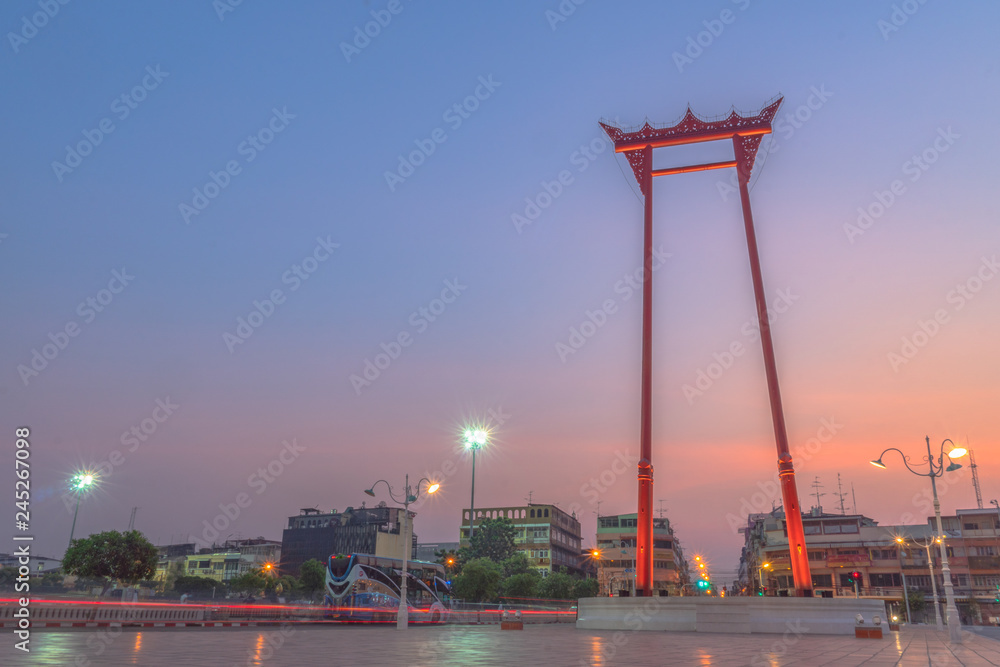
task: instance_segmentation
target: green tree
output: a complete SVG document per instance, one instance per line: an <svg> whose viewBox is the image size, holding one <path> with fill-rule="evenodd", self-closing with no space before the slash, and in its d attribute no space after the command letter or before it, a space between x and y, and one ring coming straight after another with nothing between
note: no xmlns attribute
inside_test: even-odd
<svg viewBox="0 0 1000 667"><path fill-rule="evenodd" d="M546 577L541 582L538 589L538 595L543 598L558 599L572 599L574 596L574 589L576 581L574 577L562 571L553 571Z"/></svg>
<svg viewBox="0 0 1000 667"><path fill-rule="evenodd" d="M530 570L527 572L518 573L510 576L503 580L500 587L501 596L511 598L528 598L537 597L537 593L538 587L542 579L541 575L535 570Z"/></svg>
<svg viewBox="0 0 1000 667"><path fill-rule="evenodd" d="M116 531L107 531L84 538L73 540L63 559L62 569L67 574L88 578L99 578L103 580L102 596L114 581L130 585L152 577L155 572L158 558L157 549L138 531L134 530L123 533Z"/></svg>
<svg viewBox="0 0 1000 667"><path fill-rule="evenodd" d="M518 552L504 560L500 563L505 579L516 575L531 572L538 572L533 570L529 560L523 552L519 551Z"/></svg>
<svg viewBox="0 0 1000 667"><path fill-rule="evenodd" d="M268 585L268 579L258 572L253 571L249 571L232 578L229 582L230 589L235 592L240 593L258 593L265 590Z"/></svg>
<svg viewBox="0 0 1000 667"><path fill-rule="evenodd" d="M304 561L300 568L300 575L298 581L300 589L309 596L313 596L319 591L323 590L325 586L326 568L323 562L315 559Z"/></svg>
<svg viewBox="0 0 1000 667"><path fill-rule="evenodd" d="M41 587L53 590L64 590L63 580L64 582L64 575L60 572L51 572L43 575L40 582Z"/></svg>
<svg viewBox="0 0 1000 667"><path fill-rule="evenodd" d="M599 592L599 585L597 579L591 578L587 579L579 579L575 581L572 598L577 599L592 597L597 597Z"/></svg>
<svg viewBox="0 0 1000 667"><path fill-rule="evenodd" d="M463 568L461 574L454 578L452 589L456 597L471 602L495 601L503 574L500 566L492 560L487 558L479 558L468 561Z"/></svg>
<svg viewBox="0 0 1000 667"><path fill-rule="evenodd" d="M183 575L175 578L173 585L173 590L180 594L184 594L193 595L209 593L215 588L220 586L219 582L211 578L191 575Z"/></svg>
<svg viewBox="0 0 1000 667"><path fill-rule="evenodd" d="M0 567L0 587L5 588L14 588L15 583L18 575L18 571L16 567L8 567Z"/></svg>
<svg viewBox="0 0 1000 667"><path fill-rule="evenodd" d="M499 563L516 554L517 550L514 539L516 531L512 522L506 518L485 519L476 525L470 547L470 553L471 559L487 558L495 562Z"/></svg>
<svg viewBox="0 0 1000 667"><path fill-rule="evenodd" d="M919 590L909 590L908 593L909 605L911 613L916 614L923 611L925 609L926 603L924 592ZM906 619L912 623L914 619ZM903 607L905 610L906 606L904 603Z"/></svg>

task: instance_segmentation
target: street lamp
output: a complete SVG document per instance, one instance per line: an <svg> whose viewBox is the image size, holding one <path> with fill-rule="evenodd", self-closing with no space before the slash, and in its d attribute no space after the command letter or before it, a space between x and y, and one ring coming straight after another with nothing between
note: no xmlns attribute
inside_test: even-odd
<svg viewBox="0 0 1000 667"><path fill-rule="evenodd" d="M470 508L470 527L469 534L470 548L473 535L475 515L474 504L475 464L476 456L476 452L488 443L489 437L488 431L484 429L465 429L463 436L463 443L466 449L472 451L472 478Z"/></svg>
<svg viewBox="0 0 1000 667"><path fill-rule="evenodd" d="M940 630L944 628L941 615L934 571L934 567L931 549L932 544L938 543L943 544L941 537L929 538L925 541L910 539L914 545L923 547L926 551L931 582L937 628ZM906 541L902 538L897 538L897 542L902 544Z"/></svg>
<svg viewBox="0 0 1000 667"><path fill-rule="evenodd" d="M96 482L96 474L87 471L83 471L74 475L70 479L70 489L76 491L77 497L69 542L70 547L72 544L80 501L82 494L93 486Z"/></svg>
<svg viewBox="0 0 1000 667"><path fill-rule="evenodd" d="M959 616L954 597L954 592L946 548L942 538L943 531L939 500L936 488L936 478L963 467L952 460L966 455L967 450L956 445L948 438L942 442L938 457L933 457L929 437L925 437L927 454L922 463L929 465L929 472L925 473L919 472L910 466L910 459L898 448L889 448L883 451L879 458L869 463L883 469L887 467L881 460L888 451L895 451L900 454L907 469L915 475L929 477L931 481L938 539L939 543L945 592L947 621L951 643L962 643ZM946 468L942 460L947 456L950 463ZM945 443L950 443L951 447L945 454Z"/></svg>
<svg viewBox="0 0 1000 667"><path fill-rule="evenodd" d="M903 591L903 595L906 607L906 619L908 623L912 623L912 619L904 569L903 570L902 555L902 547L905 543L904 537L898 536L895 539L896 543L901 546L897 549L898 560L900 565L900 569ZM933 571L932 574L932 582L933 580Z"/></svg>
<svg viewBox="0 0 1000 667"><path fill-rule="evenodd" d="M427 483L426 492L432 494L440 488L440 484L432 482L424 477L417 482L415 493L409 484L408 473L405 478L405 486L403 500L398 499L393 492L391 485L386 480L379 480L363 492L375 498L374 488L380 483L384 483L388 490L390 497L393 501L404 505L403 525L401 530L403 543L403 553L399 605L397 615L397 629L404 630L408 628L408 602L407 595L408 563L412 540L409 534L410 521L408 508L410 503L417 501L423 481Z"/></svg>
<svg viewBox="0 0 1000 667"><path fill-rule="evenodd" d="M759 580L759 588L763 594L764 590L763 570L771 567L771 564L769 562L765 562L758 568Z"/></svg>

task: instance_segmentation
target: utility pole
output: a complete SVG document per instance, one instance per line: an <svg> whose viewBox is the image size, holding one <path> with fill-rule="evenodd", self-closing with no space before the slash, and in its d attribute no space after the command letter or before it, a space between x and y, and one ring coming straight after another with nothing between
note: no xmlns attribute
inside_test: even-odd
<svg viewBox="0 0 1000 667"><path fill-rule="evenodd" d="M970 466L972 473L972 479L975 492L978 509L983 509L983 503L981 489L978 472L978 467L976 463L973 451L970 448L969 452L970 458Z"/></svg>
<svg viewBox="0 0 1000 667"><path fill-rule="evenodd" d="M131 532L134 528L134 524L137 511L139 508L134 506L132 509L128 527L128 531Z"/></svg>
<svg viewBox="0 0 1000 667"><path fill-rule="evenodd" d="M839 499L840 510L842 515L846 515L846 509L845 511L844 501L846 494L842 492L841 475L838 471L837 477L838 489L837 495Z"/></svg>

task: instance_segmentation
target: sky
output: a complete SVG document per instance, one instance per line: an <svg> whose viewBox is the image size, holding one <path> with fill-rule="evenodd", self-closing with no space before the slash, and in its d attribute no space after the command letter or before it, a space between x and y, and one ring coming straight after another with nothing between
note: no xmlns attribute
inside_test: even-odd
<svg viewBox="0 0 1000 667"><path fill-rule="evenodd" d="M907 473L895 452L880 471L867 462L895 446L921 466L928 437L936 455L947 438L975 451L985 504L1000 495L996 340L1000 318L996 184L999 8L990 2L598 2L322 2L60 3L17 0L0 8L4 41L0 243L0 420L5 448L3 487L13 484L15 428L30 429L30 528L38 554L61 557L75 510L66 480L78 469L100 470L100 486L81 500L75 535L128 527L129 519L155 543L261 536L275 539L299 508L344 509L370 499L361 492L383 478L400 494L406 479L434 478L442 490L418 506L414 529L422 542L453 541L470 495L471 463L459 440L465 424L488 424L492 443L476 456L475 504L482 508L553 502L582 519L585 546L593 541L597 514L635 512L639 421L640 299L629 278L642 264L642 201L627 161L612 152L597 121L674 123L690 107L703 117L755 112L778 94L785 98L754 167L751 196L787 426L803 507L818 478L821 505L839 512L838 473L846 506L885 524L926 520L928 482ZM778 504L775 449L738 195L731 169L658 178L654 185L653 495L688 554L701 552L719 569L736 569L746 515ZM731 159L730 143L657 150L655 167ZM942 511L976 507L968 464L942 484Z"/></svg>

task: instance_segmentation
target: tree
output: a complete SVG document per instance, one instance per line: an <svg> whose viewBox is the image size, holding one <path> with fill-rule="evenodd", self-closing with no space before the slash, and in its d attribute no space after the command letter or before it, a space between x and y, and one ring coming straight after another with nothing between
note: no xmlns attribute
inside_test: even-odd
<svg viewBox="0 0 1000 667"><path fill-rule="evenodd" d="M574 589L576 581L571 575L561 571L553 571L546 577L542 581L539 586L538 593L539 597L554 599L572 599L574 596Z"/></svg>
<svg viewBox="0 0 1000 667"><path fill-rule="evenodd" d="M502 596L510 598L528 598L537 597L537 593L538 587L542 579L541 575L535 570L528 570L530 571L514 574L504 579L500 587Z"/></svg>
<svg viewBox="0 0 1000 667"><path fill-rule="evenodd" d="M472 602L479 602L496 600L499 585L503 575L501 568L497 563L487 558L478 558L470 561L464 566L462 573L455 578L452 589L457 598Z"/></svg>
<svg viewBox="0 0 1000 667"><path fill-rule="evenodd" d="M582 598L593 597L597 597L599 593L599 585L597 579L590 578L588 579L578 579L575 583L572 597L578 600Z"/></svg>
<svg viewBox="0 0 1000 667"><path fill-rule="evenodd" d="M84 538L73 540L63 559L62 568L66 574L87 578L100 578L103 582L102 596L114 581L132 585L142 580L151 578L155 572L158 558L156 548L138 531L134 530L123 533L116 531L107 531Z"/></svg>
<svg viewBox="0 0 1000 667"><path fill-rule="evenodd" d="M531 567L530 562L527 557L523 552L519 551L500 563L505 577L508 578L519 574L523 574L534 571Z"/></svg>
<svg viewBox="0 0 1000 667"><path fill-rule="evenodd" d="M219 582L211 578L198 576L189 576L185 575L176 577L173 583L173 590L181 594L193 595L201 593L210 593L215 588L220 586Z"/></svg>
<svg viewBox="0 0 1000 667"><path fill-rule="evenodd" d="M298 582L301 590L312 597L316 592L325 589L326 567L323 562L315 559L304 561L300 568L300 574Z"/></svg>
<svg viewBox="0 0 1000 667"><path fill-rule="evenodd" d="M495 562L499 563L516 554L517 550L514 539L516 532L514 525L509 519L503 518L496 519L484 519L476 526L470 545L470 555L472 559L487 558Z"/></svg>
<svg viewBox="0 0 1000 667"><path fill-rule="evenodd" d="M235 592L240 593L258 593L266 589L268 584L267 578L259 573L251 571L242 574L232 578L229 582L230 589Z"/></svg>
<svg viewBox="0 0 1000 667"><path fill-rule="evenodd" d="M14 588L15 583L18 575L18 569L15 567L9 567L5 566L0 568L0 587L7 588Z"/></svg>
<svg viewBox="0 0 1000 667"><path fill-rule="evenodd" d="M45 574L41 577L40 586L47 589L64 590L64 584L63 586L64 577L62 573L57 571L58 572L50 572Z"/></svg>

